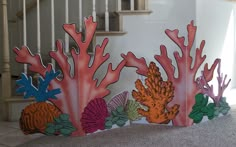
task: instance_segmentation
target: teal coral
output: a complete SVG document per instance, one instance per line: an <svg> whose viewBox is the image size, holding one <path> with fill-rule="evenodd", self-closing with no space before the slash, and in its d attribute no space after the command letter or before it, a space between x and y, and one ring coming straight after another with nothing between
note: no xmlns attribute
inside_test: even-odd
<svg viewBox="0 0 236 147"><path fill-rule="evenodd" d="M58 98L54 95L61 93L60 89L58 89L48 90L48 86L51 80L52 80L57 77L60 73L59 71L55 72L54 70L49 71L51 72L46 72L45 79L44 79L41 77L38 78L39 82L38 88L35 87L32 83L32 77L27 78L29 77L23 73L21 75L21 79L16 81L17 85L21 86L15 91L18 93L25 93L24 97L25 99L30 97L34 96L37 102L44 102L49 98L55 99Z"/></svg>
<svg viewBox="0 0 236 147"><path fill-rule="evenodd" d="M45 134L48 135L57 135L62 134L64 136L69 136L73 133L72 132L76 131L76 129L73 125L69 120L69 115L67 114L62 114L57 118L55 118L53 123L49 123L47 124L47 128L45 130Z"/></svg>
<svg viewBox="0 0 236 147"><path fill-rule="evenodd" d="M107 129L111 129L114 124L115 124L120 127L124 126L125 124L128 120L128 118L123 106L119 106L114 110L112 111L110 116L106 118L105 128Z"/></svg>
<svg viewBox="0 0 236 147"><path fill-rule="evenodd" d="M219 105L215 107L215 111L214 114L217 118L219 115L220 114L226 115L230 109L230 107L228 103L226 102L226 98L224 97L222 97L219 102Z"/></svg>
<svg viewBox="0 0 236 147"><path fill-rule="evenodd" d="M200 93L195 96L195 103L190 114L189 115L190 118L193 119L194 123L200 123L205 115L206 116L210 119L210 120L214 118L215 116L215 104L213 103L209 103L208 105L208 96L204 97L204 95Z"/></svg>

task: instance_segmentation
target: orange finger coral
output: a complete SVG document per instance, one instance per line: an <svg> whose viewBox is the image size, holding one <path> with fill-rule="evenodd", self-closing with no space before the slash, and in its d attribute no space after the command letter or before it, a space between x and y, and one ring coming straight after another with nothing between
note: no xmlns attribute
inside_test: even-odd
<svg viewBox="0 0 236 147"><path fill-rule="evenodd" d="M133 90L132 92L132 96L139 102L143 105L147 107L147 109L145 110L141 108L138 109L139 114L146 117L146 120L150 123L155 123L166 124L170 122L170 120L174 119L177 114L178 114L179 110L179 105L175 104L174 106L170 107L166 105L173 100L174 94L174 88L171 81L163 81L161 74L159 71L159 69L154 62L151 62L149 66L147 74L147 79L146 77L145 82L146 88L142 83L140 79L139 79L135 82L135 86L137 90L137 91Z"/></svg>

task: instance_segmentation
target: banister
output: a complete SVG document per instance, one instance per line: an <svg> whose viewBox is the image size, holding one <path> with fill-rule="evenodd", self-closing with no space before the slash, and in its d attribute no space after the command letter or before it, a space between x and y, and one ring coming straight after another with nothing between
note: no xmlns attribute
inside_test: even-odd
<svg viewBox="0 0 236 147"><path fill-rule="evenodd" d="M37 1L32 1L27 4L26 5L26 13L27 13L31 10L37 6ZM21 19L23 19L23 9L19 11L16 13L16 16ZM39 0L41 1L43 0Z"/></svg>

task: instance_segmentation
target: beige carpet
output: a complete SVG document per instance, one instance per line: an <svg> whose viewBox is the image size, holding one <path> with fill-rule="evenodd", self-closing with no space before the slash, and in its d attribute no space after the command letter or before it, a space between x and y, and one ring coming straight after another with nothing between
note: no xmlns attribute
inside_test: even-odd
<svg viewBox="0 0 236 147"><path fill-rule="evenodd" d="M236 107L233 107L229 115L218 118L211 121L204 122L200 124L189 127L177 127L154 125L135 125L98 133L91 135L83 137L49 137L47 136L31 141L19 146L20 147L81 147L128 147L144 147L148 146L153 147L236 147Z"/></svg>

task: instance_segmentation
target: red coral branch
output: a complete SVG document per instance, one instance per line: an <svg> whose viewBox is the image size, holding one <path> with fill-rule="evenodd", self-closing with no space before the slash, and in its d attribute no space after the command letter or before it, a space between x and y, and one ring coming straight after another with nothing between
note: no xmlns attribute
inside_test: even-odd
<svg viewBox="0 0 236 147"><path fill-rule="evenodd" d="M96 29L97 23L93 22L92 17L88 17L90 18L84 20L86 28L85 36L85 40L83 40L81 32L77 32L74 24L67 24L63 25L64 30L73 38L79 48L77 52L74 48L71 51L71 55L74 62L74 73L70 74L71 65L67 62L68 58L63 49L62 44L59 40L56 44L57 51L51 51L50 56L55 59L62 71L63 75L63 80L55 80L50 83L50 88L53 89L60 88L61 93L57 95L58 99L56 100L50 99L62 112L70 115L70 118L73 124L78 130L72 134L73 136L78 135L84 135L80 120L84 109L90 101L96 98L103 98L111 92L106 87L118 80L120 75L121 70L125 67L126 61L122 60L115 70L112 70L112 66L113 65L109 64L107 72L105 76L99 85L97 83L98 80L93 78L95 73L100 66L110 57L109 54L102 55L106 46L108 42L108 39L104 39L101 46L96 46L95 51L94 59L91 66L90 64L91 58L87 51L88 47L91 42ZM18 62L23 63L31 64L33 66L29 69L35 72L39 72L44 75L48 69L43 66L40 61L41 61L40 57L36 55L36 57L30 53L28 49L22 48L21 50L17 49L13 50L16 52L17 56L16 58Z"/></svg>
<svg viewBox="0 0 236 147"><path fill-rule="evenodd" d="M167 51L165 46L163 45L160 46L161 54L162 55L155 55L154 57L161 65L165 65L166 69L165 67L164 69L167 75L167 77L171 77L174 78L175 67L172 65L172 60L169 58L168 57ZM174 80L170 78L169 80Z"/></svg>
<svg viewBox="0 0 236 147"><path fill-rule="evenodd" d="M64 76L63 80L64 79L66 78L64 77L70 77L70 64L68 62L68 58L66 54L65 54L63 49L62 42L58 40L57 42L56 40L56 43L57 51L51 52L49 53L52 58L54 58L54 59L58 64L62 71L62 73Z"/></svg>
<svg viewBox="0 0 236 147"><path fill-rule="evenodd" d="M33 55L30 51L26 46L22 46L22 48L21 49L17 48L17 47L13 49L13 50L17 56L16 56L15 60L20 63L24 63L29 64L29 70L34 72L38 73L43 76L46 74L46 71L50 71L52 68L51 64L48 64L48 65L46 68L43 64L41 58L41 56L37 54Z"/></svg>
<svg viewBox="0 0 236 147"><path fill-rule="evenodd" d="M132 52L128 52L127 55L122 54L121 56L126 60L126 66L129 67L135 67L137 68L136 73L138 73L138 74L146 76L148 71L148 67L144 58L140 58L138 59Z"/></svg>
<svg viewBox="0 0 236 147"><path fill-rule="evenodd" d="M218 95L216 95L214 94L214 90L213 85L209 85L207 80L203 73L203 71L201 76L197 78L197 84L202 93L207 95L213 99L213 100L217 107L218 106L221 99L223 95L224 90L227 88L231 80L230 78L227 83L225 83L226 81L227 75L223 76L223 73L220 72L221 67L221 63L219 59L219 62L217 70L218 78L217 76L218 86Z"/></svg>
<svg viewBox="0 0 236 147"><path fill-rule="evenodd" d="M155 55L155 59L159 62L164 69L167 75L168 80L172 81L175 88L175 95L173 100L170 104L180 104L180 109L179 113L176 117L173 122L174 125L183 126L187 126L192 125L192 120L187 117L190 112L193 105L195 101L194 100L195 95L197 94L199 90L196 83L195 77L198 70L203 63L207 55L202 56L202 53L205 43L203 40L200 45L200 49L197 48L196 51L193 67L191 67L193 62L193 58L190 54L192 47L193 49L193 44L195 37L197 27L193 25L193 20L187 27L188 33L188 43L186 46L184 43L186 38L178 36L179 30L172 30L174 31L167 30L165 31L168 37L176 43L179 47L181 51L181 55L176 51L174 55L177 65L178 73L177 77L174 76L175 69L170 58L168 57L166 47L161 45L161 55ZM211 80L213 75L214 70L219 60L215 60L214 63L208 71L208 64L205 64L204 70L204 74L207 78L207 81Z"/></svg>

